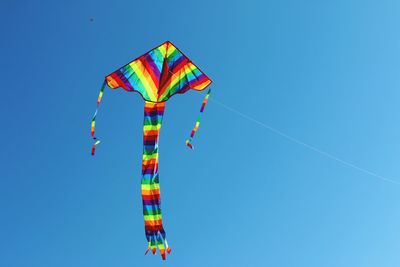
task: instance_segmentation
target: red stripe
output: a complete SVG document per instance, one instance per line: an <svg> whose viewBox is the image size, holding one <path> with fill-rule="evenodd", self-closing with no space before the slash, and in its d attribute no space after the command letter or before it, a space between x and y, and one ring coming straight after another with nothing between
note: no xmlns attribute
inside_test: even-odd
<svg viewBox="0 0 400 267"><path fill-rule="evenodd" d="M195 81L196 82L191 83L191 88L194 88L202 84L207 82L207 81L210 83L208 84L205 86L203 86L205 87L197 90L201 90L203 89L211 83L211 81L208 77L204 76L203 78Z"/></svg>
<svg viewBox="0 0 400 267"><path fill-rule="evenodd" d="M181 61L178 65L174 66L174 68L170 71L175 74L183 68L189 61L189 59L185 57L184 60Z"/></svg>
<svg viewBox="0 0 400 267"><path fill-rule="evenodd" d="M94 155L95 153L96 145L93 145L92 148L91 155Z"/></svg>
<svg viewBox="0 0 400 267"><path fill-rule="evenodd" d="M179 73L180 70L186 66L189 61L186 57L182 62L173 68L172 73L175 74ZM172 74L168 82L169 83L161 84L162 88L159 89L159 95L161 96L165 91L167 87L171 84L172 80Z"/></svg>
<svg viewBox="0 0 400 267"><path fill-rule="evenodd" d="M153 135L155 136L159 134L159 130L145 130L144 133L144 135L149 136L153 136Z"/></svg>
<svg viewBox="0 0 400 267"><path fill-rule="evenodd" d="M160 97L162 91L163 92L164 92L167 84L168 85L170 83L171 77L169 70L169 68L167 60L165 59L163 63L163 66L161 74L159 87L158 94Z"/></svg>
<svg viewBox="0 0 400 267"><path fill-rule="evenodd" d="M155 110L160 111L164 111L166 102L161 102L155 103L146 101L145 104L145 112L150 112Z"/></svg>
<svg viewBox="0 0 400 267"><path fill-rule="evenodd" d="M156 194L154 195L142 195L142 200L152 200L156 201L160 200L160 194Z"/></svg>
<svg viewBox="0 0 400 267"><path fill-rule="evenodd" d="M145 230L148 231L154 232L161 231L159 232L163 231L163 228L162 224L160 225L153 226L149 225L145 225Z"/></svg>
<svg viewBox="0 0 400 267"><path fill-rule="evenodd" d="M156 134L148 134L145 132L144 131L144 136L143 136L145 141L149 141L156 140L159 134L158 133Z"/></svg>
<svg viewBox="0 0 400 267"><path fill-rule="evenodd" d="M158 163L154 164L142 164L142 171L149 170L156 170L154 169L158 168Z"/></svg>
<svg viewBox="0 0 400 267"><path fill-rule="evenodd" d="M120 86L127 91L131 91L131 90L127 88L125 84L121 79L119 75L114 72L114 73L111 74L111 76L118 84Z"/></svg>

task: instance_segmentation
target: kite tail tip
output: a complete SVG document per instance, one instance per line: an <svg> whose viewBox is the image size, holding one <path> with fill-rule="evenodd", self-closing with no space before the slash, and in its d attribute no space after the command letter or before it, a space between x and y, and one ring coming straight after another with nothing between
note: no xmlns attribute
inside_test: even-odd
<svg viewBox="0 0 400 267"><path fill-rule="evenodd" d="M150 249L150 246L148 246L145 252L145 255L147 255Z"/></svg>
<svg viewBox="0 0 400 267"><path fill-rule="evenodd" d="M170 254L171 252L171 248L168 247L165 251L165 249L161 249L160 252L161 255L163 260L166 260L166 253Z"/></svg>
<svg viewBox="0 0 400 267"><path fill-rule="evenodd" d="M166 253L165 249L161 249L160 252L162 259L162 260L166 260Z"/></svg>
<svg viewBox="0 0 400 267"><path fill-rule="evenodd" d="M99 143L100 145L100 140L99 140L95 138L93 139L97 141L93 144L91 152L92 157L93 156L95 155L96 148Z"/></svg>
<svg viewBox="0 0 400 267"><path fill-rule="evenodd" d="M160 249L160 253L163 260L166 260L166 253L170 254L171 253L171 249L172 248L168 247L165 249Z"/></svg>
<svg viewBox="0 0 400 267"><path fill-rule="evenodd" d="M169 254L171 253L171 249L168 245L168 243L166 239L161 239L159 240L155 239L155 242L152 243L151 240L148 244L148 246L145 252L145 255L147 255L150 250L153 253L151 254L156 254L157 250L157 246L162 258L162 260L166 260L167 253Z"/></svg>
<svg viewBox="0 0 400 267"><path fill-rule="evenodd" d="M186 146L193 150L194 148L192 144L191 144L189 139L187 140L186 141Z"/></svg>

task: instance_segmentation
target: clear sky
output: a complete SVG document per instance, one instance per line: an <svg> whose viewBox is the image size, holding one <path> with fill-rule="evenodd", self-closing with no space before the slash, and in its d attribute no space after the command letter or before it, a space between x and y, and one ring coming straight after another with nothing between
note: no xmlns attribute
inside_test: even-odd
<svg viewBox="0 0 400 267"><path fill-rule="evenodd" d="M167 103L160 143L160 177L165 228L173 251L165 263L160 256L143 255L146 248L140 195L143 101L139 94L106 89L97 122L97 132L102 142L94 158L90 156L90 121L94 111L98 92L104 76L162 42L170 39L214 80L212 98L250 117L346 161L393 180L400 182L400 51L400 2L396 0L280 1L121 1L97 1L1 0L0 5L0 75L2 82L0 102L0 266L21 267L194 266L355 267L400 267L400 185L384 181L331 159L285 138L211 101L206 108L195 142L196 150L188 150L184 144L196 118L204 94L193 91L174 97Z"/></svg>

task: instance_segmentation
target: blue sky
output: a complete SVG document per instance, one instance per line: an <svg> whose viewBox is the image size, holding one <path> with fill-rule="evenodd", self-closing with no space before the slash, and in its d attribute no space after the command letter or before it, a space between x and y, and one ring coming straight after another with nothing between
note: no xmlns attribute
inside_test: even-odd
<svg viewBox="0 0 400 267"><path fill-rule="evenodd" d="M90 124L99 88L105 75L166 40L171 40L214 80L211 98L336 157L393 180L400 182L400 111L399 107L400 65L400 1L250 1L110 1L19 1L3 0L0 4L1 59L0 138L0 266L9 266L182 266L395 267L400 265L400 233L399 229L400 185L382 180L328 158L278 135L212 101L208 105L195 141L196 151L190 151L183 144L193 126L203 95L195 91L171 98L166 108L160 143L160 176L165 227L173 253L164 263L159 256L143 256L146 247L140 196L143 102L139 94L106 90L98 118L97 132L102 141L95 158L90 156Z"/></svg>

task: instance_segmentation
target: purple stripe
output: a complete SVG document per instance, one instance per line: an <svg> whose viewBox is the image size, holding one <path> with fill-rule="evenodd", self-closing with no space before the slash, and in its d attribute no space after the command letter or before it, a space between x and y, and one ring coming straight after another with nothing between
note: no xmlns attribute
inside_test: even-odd
<svg viewBox="0 0 400 267"><path fill-rule="evenodd" d="M151 70L158 79L160 78L160 71L155 63L155 62L153 58L150 54L148 54L144 56L146 63L150 66Z"/></svg>
<svg viewBox="0 0 400 267"><path fill-rule="evenodd" d="M161 204L161 200L160 199L158 200L142 200L143 205L156 206L158 209L160 204Z"/></svg>

